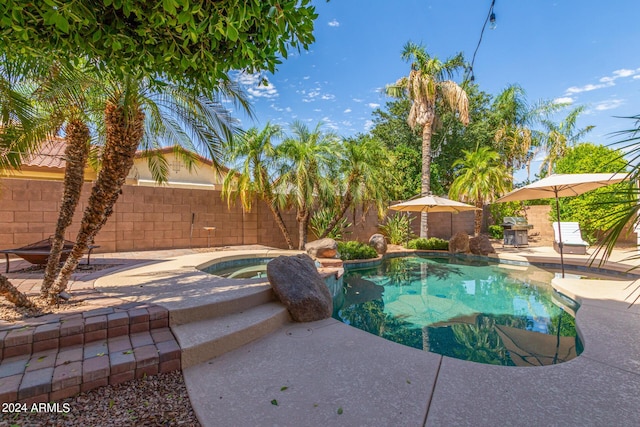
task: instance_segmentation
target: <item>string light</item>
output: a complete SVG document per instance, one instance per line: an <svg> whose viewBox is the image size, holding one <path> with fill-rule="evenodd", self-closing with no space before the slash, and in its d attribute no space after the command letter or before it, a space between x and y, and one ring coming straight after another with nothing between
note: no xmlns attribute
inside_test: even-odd
<svg viewBox="0 0 640 427"><path fill-rule="evenodd" d="M473 55L471 63L467 70L467 75L466 80L473 82L475 79L473 68L476 56L477 53L483 38L483 35L488 22L490 25L490 29L492 30L497 28L496 17L494 10L495 0L492 0L487 16L482 27L479 40Z"/></svg>

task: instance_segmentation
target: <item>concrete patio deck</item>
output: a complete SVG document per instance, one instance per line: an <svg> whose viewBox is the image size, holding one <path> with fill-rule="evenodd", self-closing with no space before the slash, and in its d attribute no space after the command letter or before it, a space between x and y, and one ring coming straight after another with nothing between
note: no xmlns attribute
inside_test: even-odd
<svg viewBox="0 0 640 427"><path fill-rule="evenodd" d="M257 313L266 305L273 304L263 280L252 280L243 285L201 273L195 267L214 258L229 256L232 252L195 253L188 250L162 252L114 255L132 263L124 270L99 272L89 280L76 279L71 291L83 288L97 292L106 301L123 300L158 304L168 309L172 329L182 348L192 336L189 325L200 325L193 330L239 328L230 338L218 337L214 348L225 349L214 358L207 357L206 344L197 343L192 346L192 364L183 365L183 372L194 409L203 426L315 426L319 425L370 426L482 426L505 425L640 426L640 325L640 279L592 280L554 279L553 286L582 303L577 315L577 325L586 350L579 357L558 365L533 368L497 367L453 359L396 344L331 319L299 325L277 316ZM560 257L549 247L497 248L501 259L558 265ZM617 251L605 268L623 273L638 262L624 261L630 254ZM268 328L254 324L237 326L234 315L239 312L252 314L245 316L269 321ZM586 267L590 256L570 255L565 257L565 264ZM243 331L256 339L246 342L237 338ZM233 252L240 257L269 251Z"/></svg>

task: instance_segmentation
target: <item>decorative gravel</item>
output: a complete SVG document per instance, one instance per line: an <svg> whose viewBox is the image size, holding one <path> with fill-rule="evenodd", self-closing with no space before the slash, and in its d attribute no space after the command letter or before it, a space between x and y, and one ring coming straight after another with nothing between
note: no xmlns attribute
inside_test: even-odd
<svg viewBox="0 0 640 427"><path fill-rule="evenodd" d="M114 386L101 387L79 395L59 401L57 406L35 413L0 413L0 427L30 427L61 426L65 427L118 426L200 426L191 406L181 371L166 373L131 381Z"/></svg>

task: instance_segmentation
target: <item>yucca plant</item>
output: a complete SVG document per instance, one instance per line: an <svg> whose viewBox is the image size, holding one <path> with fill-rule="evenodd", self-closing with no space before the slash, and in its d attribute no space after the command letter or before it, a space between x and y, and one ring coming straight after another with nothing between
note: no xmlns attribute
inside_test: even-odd
<svg viewBox="0 0 640 427"><path fill-rule="evenodd" d="M408 241L413 235L411 228L411 223L413 218L410 214L404 215L397 212L393 217L389 217L386 219L386 223L379 227L382 234L388 239L390 244L394 244L398 245Z"/></svg>
<svg viewBox="0 0 640 427"><path fill-rule="evenodd" d="M334 209L324 208L316 212L315 212L310 220L310 228L314 235L318 238L322 236L336 240L342 240L347 228L353 225L344 217L339 220L332 229L327 230L335 216L335 212Z"/></svg>

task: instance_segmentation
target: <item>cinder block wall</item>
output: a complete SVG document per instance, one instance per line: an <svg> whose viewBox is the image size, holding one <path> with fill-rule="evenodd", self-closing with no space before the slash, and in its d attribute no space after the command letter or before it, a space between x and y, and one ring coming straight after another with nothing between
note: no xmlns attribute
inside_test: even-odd
<svg viewBox="0 0 640 427"><path fill-rule="evenodd" d="M244 212L239 203L228 206L218 191L133 186L125 185L115 206L113 214L95 239L95 244L100 245L98 252L108 252L197 247L206 247L208 233L211 246L258 244L286 248L285 242L269 208L261 200L255 203L251 212ZM0 249L14 248L45 239L54 233L63 191L63 183L55 181L12 179L2 179L0 183ZM353 224L346 238L367 241L370 236L378 231L378 220L375 210L369 210L365 215L359 207L354 215L350 210L347 215ZM74 240L91 190L91 184L85 184L80 204L75 214L73 224L66 232L66 239ZM283 216L296 248L298 241L298 230L295 211L284 211ZM215 231L208 232L202 227L216 227Z"/></svg>

